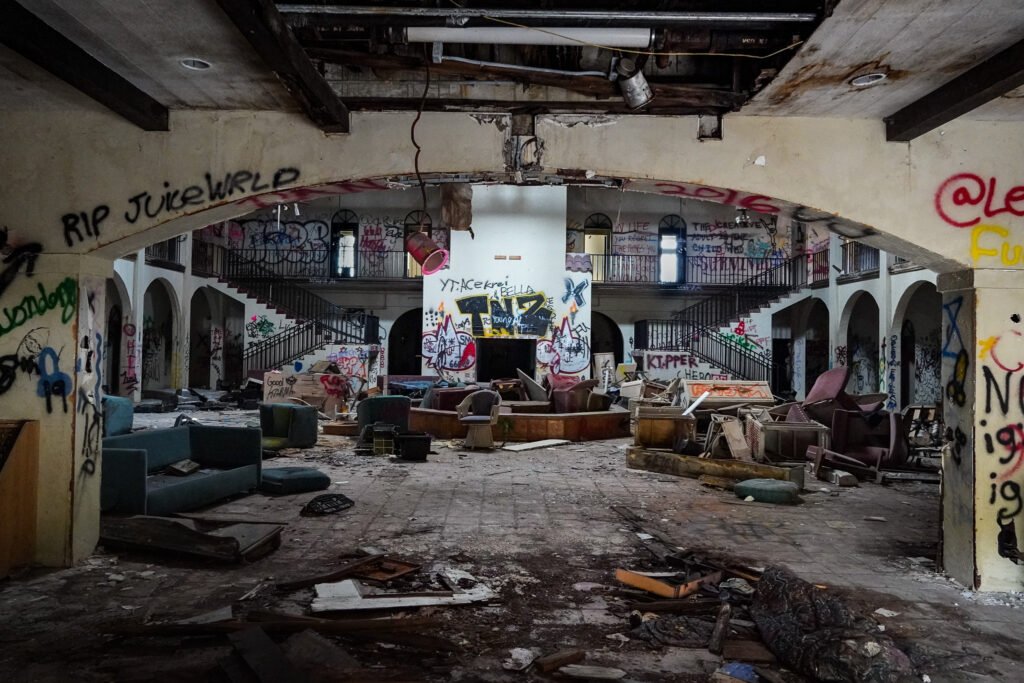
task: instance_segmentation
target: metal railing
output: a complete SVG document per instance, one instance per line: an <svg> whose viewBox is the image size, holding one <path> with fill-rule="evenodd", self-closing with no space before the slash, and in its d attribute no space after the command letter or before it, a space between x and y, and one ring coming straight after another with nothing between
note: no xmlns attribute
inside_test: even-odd
<svg viewBox="0 0 1024 683"><path fill-rule="evenodd" d="M263 304L276 309L298 320L297 324L262 340L249 344L243 354L246 371L278 367L315 350L327 343L379 343L379 319L358 309L349 309L333 303L279 276L264 265L246 259L245 250L229 250L222 246L206 243L201 247L193 247L193 256L198 257L199 269L193 266L193 270L208 276L220 278Z"/></svg>
<svg viewBox="0 0 1024 683"><path fill-rule="evenodd" d="M828 248L807 254L808 268L808 284L813 287L827 285L830 279L830 256Z"/></svg>
<svg viewBox="0 0 1024 683"><path fill-rule="evenodd" d="M176 237L145 247L145 256L146 260L161 261L179 264L182 263L179 256L180 246L179 238Z"/></svg>
<svg viewBox="0 0 1024 683"><path fill-rule="evenodd" d="M735 376L751 380L769 381L771 371L771 357L743 345L734 339L726 337L712 328L677 320L645 320L635 323L634 333L635 347L647 350L671 350L686 351L702 360Z"/></svg>
<svg viewBox="0 0 1024 683"><path fill-rule="evenodd" d="M842 265L843 275L855 275L879 271L880 254L878 249L858 242L849 241L841 244L842 254Z"/></svg>
<svg viewBox="0 0 1024 683"><path fill-rule="evenodd" d="M692 256L683 257L677 261L679 268L675 279L664 279L660 267L660 255L598 254L590 254L593 279L595 283L652 285L693 284L712 286L722 286L738 284L783 262L782 257Z"/></svg>
<svg viewBox="0 0 1024 683"><path fill-rule="evenodd" d="M267 274L275 279L316 280L399 280L421 278L422 274L418 264L404 251L392 250L388 251L356 250L351 266L340 267L332 261L331 251L325 250L258 249L233 250L241 259L262 266Z"/></svg>

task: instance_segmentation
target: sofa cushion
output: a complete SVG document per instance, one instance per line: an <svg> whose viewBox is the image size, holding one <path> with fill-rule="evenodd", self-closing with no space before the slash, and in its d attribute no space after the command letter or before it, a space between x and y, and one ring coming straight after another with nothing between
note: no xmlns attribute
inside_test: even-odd
<svg viewBox="0 0 1024 683"><path fill-rule="evenodd" d="M146 513L153 516L167 515L175 512L191 510L216 502L226 497L255 489L259 485L257 465L248 465L228 470L206 469L184 477L157 474L147 477L147 500Z"/></svg>
<svg viewBox="0 0 1024 683"><path fill-rule="evenodd" d="M268 468L263 470L260 488L264 493L285 495L327 489L330 484L330 477L316 469L296 466L295 467Z"/></svg>
<svg viewBox="0 0 1024 683"><path fill-rule="evenodd" d="M103 440L103 448L142 449L147 451L147 470L151 473L161 470L169 465L184 459L188 459L191 455L189 426L182 426L165 429L155 429L142 431L120 436L109 437Z"/></svg>

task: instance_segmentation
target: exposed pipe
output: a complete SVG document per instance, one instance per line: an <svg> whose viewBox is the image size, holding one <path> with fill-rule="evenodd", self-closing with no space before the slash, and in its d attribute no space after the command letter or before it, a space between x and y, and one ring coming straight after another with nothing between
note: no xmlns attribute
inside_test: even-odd
<svg viewBox="0 0 1024 683"><path fill-rule="evenodd" d="M576 76L595 76L607 78L609 73L598 71L574 71L546 68L525 66L513 64L487 61L445 55L441 57L441 62L455 62L464 63L476 66L493 67L504 69L536 73L542 73L555 75Z"/></svg>
<svg viewBox="0 0 1024 683"><path fill-rule="evenodd" d="M511 9L392 7L296 4L277 4L277 10L283 14L334 15L360 17L400 17L424 19L444 19L451 25L470 19L496 18L510 20L526 20L584 22L630 22L645 26L656 25L715 24L722 25L808 23L818 20L816 13L793 13L777 12L755 13L723 12L644 12L573 10L533 10Z"/></svg>
<svg viewBox="0 0 1024 683"><path fill-rule="evenodd" d="M650 46L653 33L650 29L547 27L543 29L511 27L482 27L460 28L436 27L409 27L405 29L407 41L411 43L443 43L519 45L569 45L594 44L617 48L646 48Z"/></svg>

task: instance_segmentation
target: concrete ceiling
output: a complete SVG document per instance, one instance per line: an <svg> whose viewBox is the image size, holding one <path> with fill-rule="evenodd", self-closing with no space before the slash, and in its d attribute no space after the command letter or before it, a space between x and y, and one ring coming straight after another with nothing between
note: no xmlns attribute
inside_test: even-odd
<svg viewBox="0 0 1024 683"><path fill-rule="evenodd" d="M863 118L879 119L889 116L1024 37L1024 1L1009 0L841 0L770 81L762 76L740 113L750 115ZM26 8L126 80L169 109L241 109L298 111L296 101L214 0L18 0ZM7 48L0 47L0 110L59 108L95 108L97 103ZM330 85L345 98L396 98L395 108L408 108L421 90L417 74L408 70L357 69L354 75L335 63L324 67ZM542 106L556 98L571 104L589 97L550 86L542 94L514 82L478 81L462 75L447 84L439 75L434 97L457 97L502 100L502 86L508 90L508 107ZM973 110L966 117L989 120L1024 120L1024 86ZM668 63L649 62L652 77L684 78L687 66L674 58ZM874 71L886 72L888 80L861 90L847 83L853 76ZM756 5L765 12L807 10L812 4L796 1ZM186 57L199 57L214 65L207 71L190 71L179 64ZM652 3L619 2L624 13L643 5ZM658 7L696 6L700 3L662 3ZM523 5L497 2L489 6ZM308 36L308 27L295 33Z"/></svg>
<svg viewBox="0 0 1024 683"><path fill-rule="evenodd" d="M830 17L826 18L779 75L741 110L744 114L781 116L881 118L891 115L1024 37L1024 1L1010 0L841 0ZM1024 93L1020 90L995 100L966 115L969 119L1024 120ZM851 77L870 72L888 73L888 80L862 89L848 84Z"/></svg>

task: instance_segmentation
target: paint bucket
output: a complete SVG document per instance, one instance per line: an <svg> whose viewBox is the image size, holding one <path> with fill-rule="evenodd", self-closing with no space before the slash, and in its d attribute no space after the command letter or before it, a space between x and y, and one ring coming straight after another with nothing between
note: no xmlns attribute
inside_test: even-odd
<svg viewBox="0 0 1024 683"><path fill-rule="evenodd" d="M430 275L442 269L448 262L449 254L446 250L440 249L434 241L425 232L412 232L405 238L405 249L421 267L424 275Z"/></svg>

